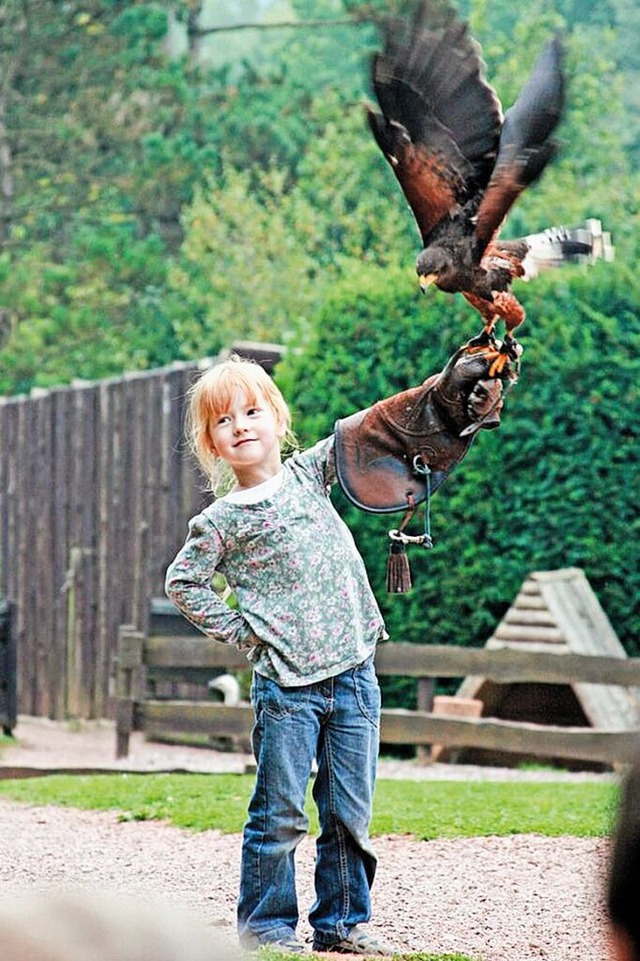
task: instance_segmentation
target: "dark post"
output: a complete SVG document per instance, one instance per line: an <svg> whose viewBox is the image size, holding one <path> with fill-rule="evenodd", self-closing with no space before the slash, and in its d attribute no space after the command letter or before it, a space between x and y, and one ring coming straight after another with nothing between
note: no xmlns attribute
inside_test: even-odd
<svg viewBox="0 0 640 961"><path fill-rule="evenodd" d="M10 604L4 600L0 598L0 724L4 734L10 736L16 724L17 718L16 654L15 641L12 629L12 613Z"/></svg>

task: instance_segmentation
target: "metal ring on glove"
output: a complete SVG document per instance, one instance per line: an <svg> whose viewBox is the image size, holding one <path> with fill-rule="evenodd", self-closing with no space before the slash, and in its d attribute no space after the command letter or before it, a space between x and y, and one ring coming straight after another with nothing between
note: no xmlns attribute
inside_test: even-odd
<svg viewBox="0 0 640 961"><path fill-rule="evenodd" d="M388 530L388 535L390 539L405 544L415 544L424 546L428 548L433 547L433 542L431 538L428 534L412 535L408 535L397 529Z"/></svg>

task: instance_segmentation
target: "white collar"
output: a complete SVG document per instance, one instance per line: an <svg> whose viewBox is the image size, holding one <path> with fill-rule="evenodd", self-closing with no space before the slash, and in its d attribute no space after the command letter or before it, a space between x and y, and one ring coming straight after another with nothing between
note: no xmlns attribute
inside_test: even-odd
<svg viewBox="0 0 640 961"><path fill-rule="evenodd" d="M284 478L284 473L281 469L277 474L265 481L252 487L235 491L231 491L225 495L221 499L231 503L242 504L253 504L270 497L282 486Z"/></svg>

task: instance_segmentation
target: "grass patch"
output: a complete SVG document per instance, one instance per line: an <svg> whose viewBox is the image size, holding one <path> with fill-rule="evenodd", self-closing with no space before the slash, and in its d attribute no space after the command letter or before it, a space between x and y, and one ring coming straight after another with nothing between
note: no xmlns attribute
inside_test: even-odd
<svg viewBox="0 0 640 961"><path fill-rule="evenodd" d="M410 834L421 840L444 838L531 833L546 835L605 836L610 832L618 799L618 786L608 782L563 782L411 781L379 780L377 786L371 834ZM150 775L110 774L92 776L56 775L40 778L0 781L0 796L31 804L69 806L85 809L120 811L123 820L164 820L178 827L197 831L214 829L227 833L239 833L242 829L254 780L253 775L165 774ZM313 803L308 800L310 832L317 833L317 821Z"/></svg>
<svg viewBox="0 0 640 961"><path fill-rule="evenodd" d="M469 956L456 953L452 954L438 955L430 953L419 952L412 954L398 954L393 956L398 961L478 961L478 959L474 959ZM268 947L262 947L255 954L257 961L291 961L292 957L291 953L285 953L276 949ZM326 955L312 954L305 956L308 958L326 959Z"/></svg>
<svg viewBox="0 0 640 961"><path fill-rule="evenodd" d="M410 833L423 840L441 837L462 837L535 833L551 836L602 836L610 832L618 794L617 785L604 782L490 782L484 781L428 782L380 781L377 787L374 831L379 834Z"/></svg>
<svg viewBox="0 0 640 961"><path fill-rule="evenodd" d="M0 752L3 747L15 746L17 742L15 737L0 732Z"/></svg>
<svg viewBox="0 0 640 961"><path fill-rule="evenodd" d="M429 953L420 952L411 954L397 954L393 956L397 961L478 961L478 959L474 959L467 955L463 955L458 953L440 955ZM255 958L259 961L291 961L292 955L272 947L265 946L258 949L255 953ZM308 958L316 958L320 961L320 958L326 958L326 955L321 955L313 953L305 956Z"/></svg>

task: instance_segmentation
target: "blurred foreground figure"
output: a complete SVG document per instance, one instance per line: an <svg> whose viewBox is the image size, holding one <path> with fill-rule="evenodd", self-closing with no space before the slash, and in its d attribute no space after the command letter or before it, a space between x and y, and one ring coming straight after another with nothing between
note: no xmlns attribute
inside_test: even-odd
<svg viewBox="0 0 640 961"><path fill-rule="evenodd" d="M613 934L613 961L640 961L640 759L630 771L623 782L617 820L613 838L607 890L607 906Z"/></svg>
<svg viewBox="0 0 640 961"><path fill-rule="evenodd" d="M194 918L164 902L148 903L105 895L96 896L68 892L29 894L4 902L0 907L0 957L5 961L239 961L240 954L221 937Z"/></svg>

